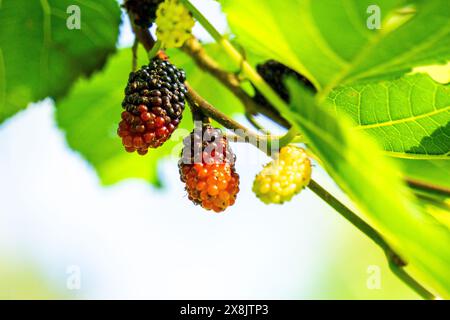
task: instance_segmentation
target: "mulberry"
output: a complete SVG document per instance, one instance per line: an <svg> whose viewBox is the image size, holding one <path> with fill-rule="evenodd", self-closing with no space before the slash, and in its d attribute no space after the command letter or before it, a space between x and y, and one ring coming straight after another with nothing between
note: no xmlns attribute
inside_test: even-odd
<svg viewBox="0 0 450 320"><path fill-rule="evenodd" d="M253 191L260 200L267 204L271 203L280 204L291 199L295 195L299 193L302 189L308 185L311 177L311 164L304 149L293 146L286 146L281 149L277 158L273 161L264 166L262 170L255 178L253 186Z"/></svg>
<svg viewBox="0 0 450 320"><path fill-rule="evenodd" d="M239 190L239 176L235 170L235 156L232 152L227 140L222 134L220 129L213 128L208 125L199 130L195 129L189 136L184 139L184 146L179 164L179 169L181 181L185 183L185 188L188 194L189 199L196 204L208 210L213 210L217 212L223 211L228 207L234 204Z"/></svg>
<svg viewBox="0 0 450 320"><path fill-rule="evenodd" d="M134 23L139 26L145 28L149 28L152 24L156 17L156 13L158 6L165 0L126 0L123 6L127 11L133 14L134 18Z"/></svg>
<svg viewBox="0 0 450 320"><path fill-rule="evenodd" d="M270 86L286 103L290 103L290 99L288 90L283 82L289 77L293 77L304 85L308 89L315 93L317 91L312 83L305 77L294 70L275 60L269 60L264 63L257 65L257 71L259 74ZM255 93L254 98L253 98L255 102L268 108L269 108L279 115L279 113L261 93L256 87L254 87Z"/></svg>
<svg viewBox="0 0 450 320"><path fill-rule="evenodd" d="M130 74L128 83L125 89L125 97L121 105L125 109L122 113L117 133L121 138L126 151L131 152L137 151L141 155L147 154L148 148L156 148L163 144L177 127L182 117L182 113L185 106L184 98L187 91L184 82L186 80L184 71L178 69L160 55L152 59L149 65L143 67L137 71Z"/></svg>
<svg viewBox="0 0 450 320"><path fill-rule="evenodd" d="M172 48L181 47L185 41L191 37L191 32L195 22L191 14L186 7L177 0L167 0L160 4L156 13L156 21L157 27L156 34L158 39L163 43L166 48Z"/></svg>

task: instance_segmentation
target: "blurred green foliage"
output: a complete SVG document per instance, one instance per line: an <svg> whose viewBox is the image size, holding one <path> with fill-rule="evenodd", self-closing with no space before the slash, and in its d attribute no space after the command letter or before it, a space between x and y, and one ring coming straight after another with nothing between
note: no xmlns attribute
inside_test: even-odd
<svg viewBox="0 0 450 320"><path fill-rule="evenodd" d="M47 278L40 274L34 266L19 259L9 256L11 255L0 254L0 299L5 300L26 299L64 299L69 297L54 287L53 288Z"/></svg>

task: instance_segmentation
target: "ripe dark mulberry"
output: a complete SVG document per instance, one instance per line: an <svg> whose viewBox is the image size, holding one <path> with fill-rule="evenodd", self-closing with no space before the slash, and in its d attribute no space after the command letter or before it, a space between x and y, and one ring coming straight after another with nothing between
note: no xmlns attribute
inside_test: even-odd
<svg viewBox="0 0 450 320"><path fill-rule="evenodd" d="M257 71L260 75L270 86L286 103L290 103L290 99L288 90L283 82L289 77L293 77L304 85L308 89L315 93L317 91L312 83L305 77L294 70L275 60L269 60L264 63L257 65ZM276 113L279 114L279 113L261 93L255 86L254 88L255 90L254 101L259 104L271 109Z"/></svg>
<svg viewBox="0 0 450 320"><path fill-rule="evenodd" d="M179 169L181 181L185 183L185 188L188 194L189 199L196 204L208 210L213 210L217 212L223 211L228 207L234 204L239 190L239 176L235 170L235 156L232 152L227 140L222 134L220 129L213 128L208 125L199 130L194 130L189 136L184 139L184 146L179 164Z"/></svg>
<svg viewBox="0 0 450 320"><path fill-rule="evenodd" d="M156 17L156 12L158 7L160 3L164 2L164 0L126 0L123 6L127 11L133 14L135 24L144 28L149 28L152 24Z"/></svg>
<svg viewBox="0 0 450 320"><path fill-rule="evenodd" d="M130 74L128 83L125 89L125 97L122 103L122 107L126 110L121 114L122 119L119 124L118 133L127 152L132 152L136 151L142 155L146 154L149 148L156 148L163 144L177 127L182 117L182 113L185 106L184 97L186 92L186 88L184 84L185 78L185 74L183 70L179 70L168 61L159 56L152 59L148 66L144 66L139 70Z"/></svg>

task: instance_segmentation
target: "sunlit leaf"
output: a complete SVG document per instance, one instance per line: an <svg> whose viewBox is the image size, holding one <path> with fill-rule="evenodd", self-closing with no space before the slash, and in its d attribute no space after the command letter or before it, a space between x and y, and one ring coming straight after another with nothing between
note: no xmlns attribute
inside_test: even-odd
<svg viewBox="0 0 450 320"><path fill-rule="evenodd" d="M334 87L339 84L356 82L375 78L390 77L406 72L415 66L443 62L450 59L450 17L449 2L445 0L424 1L384 0L374 2L370 0L323 0L319 1L305 0L266 1L250 0L244 1L236 0L221 0L232 30L240 42L252 47L257 53L274 58L288 65L309 78L319 87L329 86ZM379 29L370 29L367 24L367 19L374 13L368 8L374 4L379 8L381 24ZM407 7L411 7L412 14L403 13L398 10ZM393 23L392 19L405 14L406 18Z"/></svg>
<svg viewBox="0 0 450 320"><path fill-rule="evenodd" d="M450 159L450 85L443 85L436 82L427 75L423 74L414 74L393 80L388 80L360 85L353 85L338 87L328 97L330 107L340 114L344 113L350 116L356 124L356 130L363 130L376 137L385 151L394 156L433 159Z"/></svg>

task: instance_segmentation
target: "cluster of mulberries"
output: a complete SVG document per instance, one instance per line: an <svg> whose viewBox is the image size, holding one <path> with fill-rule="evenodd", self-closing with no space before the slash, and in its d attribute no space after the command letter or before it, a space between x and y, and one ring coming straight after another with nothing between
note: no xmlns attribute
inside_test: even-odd
<svg viewBox="0 0 450 320"><path fill-rule="evenodd" d="M184 5L177 0L167 0L158 7L156 14L156 21L157 27L156 34L158 39L163 43L166 48L172 48L181 47L187 39L191 38L191 33L195 22L191 14Z"/></svg>
<svg viewBox="0 0 450 320"><path fill-rule="evenodd" d="M311 90L312 92L316 92L314 85L305 77L294 70L275 60L269 60L264 63L257 65L257 71L259 74L270 86L286 103L290 103L290 98L288 90L284 82L289 77L293 77L300 82L307 88ZM254 101L259 104L267 107L271 109L278 114L280 114L261 93L255 86L254 88L255 90Z"/></svg>
<svg viewBox="0 0 450 320"><path fill-rule="evenodd" d="M179 164L179 168L181 181L185 183L185 187L190 200L208 210L213 210L217 212L223 211L228 207L234 204L239 190L239 176L235 170L235 156L229 147L227 139L223 136L221 130L206 125L200 130L194 130L189 136L184 139L184 146Z"/></svg>
<svg viewBox="0 0 450 320"><path fill-rule="evenodd" d="M186 79L184 71L178 69L159 55L150 61L149 65L143 67L135 72L131 72L125 91L125 97L122 103L122 107L126 110L121 114L122 119L119 124L118 133L126 150L129 152L137 151L141 155L147 154L148 148L156 148L163 144L177 127L181 119L185 105L184 101L186 90L184 83Z"/></svg>
<svg viewBox="0 0 450 320"><path fill-rule="evenodd" d="M127 11L133 14L134 19L134 23L139 26L145 28L149 28L152 24L156 17L156 13L158 6L165 0L126 0L123 6Z"/></svg>
<svg viewBox="0 0 450 320"><path fill-rule="evenodd" d="M276 159L264 166L263 170L254 178L253 191L260 200L267 204L271 203L280 204L291 199L295 195L299 193L302 189L308 185L311 177L311 163L305 151L301 148L289 145L282 148Z"/></svg>

